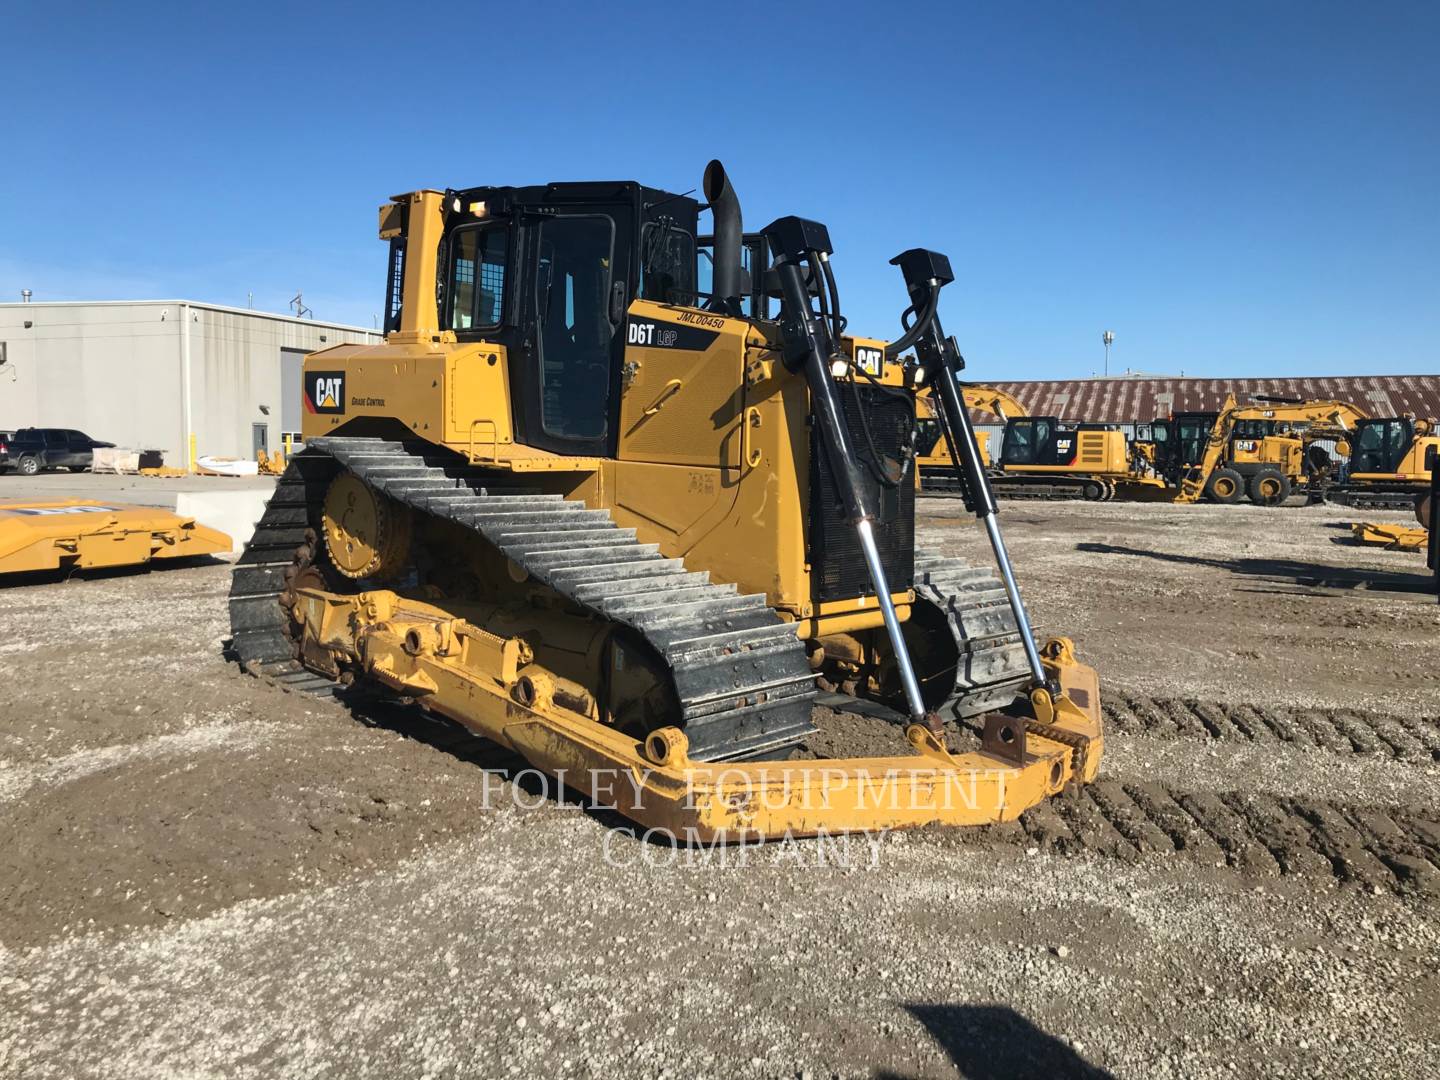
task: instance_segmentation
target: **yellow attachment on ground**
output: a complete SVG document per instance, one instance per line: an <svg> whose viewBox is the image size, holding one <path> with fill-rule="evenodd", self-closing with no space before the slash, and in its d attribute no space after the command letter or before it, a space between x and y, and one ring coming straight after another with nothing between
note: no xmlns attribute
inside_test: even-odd
<svg viewBox="0 0 1440 1080"><path fill-rule="evenodd" d="M1425 551L1428 545L1428 533L1425 529L1392 524L1356 522L1350 525L1354 538L1361 543L1381 546L1391 550L1418 551Z"/></svg>
<svg viewBox="0 0 1440 1080"><path fill-rule="evenodd" d="M278 450L268 454L265 450L260 449L256 451L257 466L261 475L281 476L286 469L286 460L283 452Z"/></svg>
<svg viewBox="0 0 1440 1080"><path fill-rule="evenodd" d="M640 824L684 841L747 840L936 825L979 825L1011 820L1072 782L1089 782L1097 773L1103 747L1097 679L1093 670L1076 662L1071 644L1063 638L1046 643L1042 660L1061 692L1032 694L1033 717L990 716L981 750L955 753L921 725L910 725L903 736L913 753L889 757L836 760L705 763L689 759L686 735L677 727L661 727L639 740L566 705L559 677L537 664L527 643L471 623L437 606L384 590L345 595L302 587L293 609L306 666L332 674L347 666L498 743L513 748L538 768Z"/></svg>
<svg viewBox="0 0 1440 1080"><path fill-rule="evenodd" d="M0 574L53 570L113 567L144 564L153 559L183 558L231 551L232 543L230 536L164 509L75 499L30 501L16 500L0 501Z"/></svg>

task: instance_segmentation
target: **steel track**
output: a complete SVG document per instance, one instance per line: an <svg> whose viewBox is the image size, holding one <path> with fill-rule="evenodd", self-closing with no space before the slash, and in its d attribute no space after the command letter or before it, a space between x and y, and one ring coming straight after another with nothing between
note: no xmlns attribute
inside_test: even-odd
<svg viewBox="0 0 1440 1080"><path fill-rule="evenodd" d="M663 558L655 545L638 543L633 530L619 528L606 510L589 510L583 503L519 488L508 476L467 466L462 459L430 445L352 438L312 439L304 452L293 457L236 569L230 596L234 653L246 670L294 691L332 695L336 684L305 669L296 659L280 598L296 568L296 551L313 542L327 485L341 468L348 469L391 498L422 512L472 530L527 572L587 613L629 627L643 636L671 669L692 758L710 760L759 756L797 744L814 730L809 715L817 689L802 643L759 594L742 594L732 585L712 584L707 572L686 571L682 560ZM966 718L1009 703L1026 680L1023 653L998 580L959 561L916 552L918 602L936 604L944 613L959 655L954 691L942 710Z"/></svg>

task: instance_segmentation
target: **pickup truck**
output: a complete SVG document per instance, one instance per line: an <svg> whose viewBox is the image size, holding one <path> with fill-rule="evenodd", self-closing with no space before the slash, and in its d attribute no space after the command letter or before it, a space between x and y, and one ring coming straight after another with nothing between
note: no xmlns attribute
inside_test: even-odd
<svg viewBox="0 0 1440 1080"><path fill-rule="evenodd" d="M19 429L8 439L0 439L5 448L0 453L0 471L14 469L23 475L34 475L46 469L67 469L73 472L81 472L91 468L94 448L113 447L113 443L95 440L82 432L70 429L42 428Z"/></svg>

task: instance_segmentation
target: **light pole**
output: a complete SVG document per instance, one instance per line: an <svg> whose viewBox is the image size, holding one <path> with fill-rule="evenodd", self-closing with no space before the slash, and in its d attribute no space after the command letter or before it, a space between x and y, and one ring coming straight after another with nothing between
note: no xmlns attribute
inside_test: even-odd
<svg viewBox="0 0 1440 1080"><path fill-rule="evenodd" d="M1105 376L1108 377L1108 357L1109 349L1115 338L1113 331L1105 330L1102 334L1102 341L1105 351Z"/></svg>

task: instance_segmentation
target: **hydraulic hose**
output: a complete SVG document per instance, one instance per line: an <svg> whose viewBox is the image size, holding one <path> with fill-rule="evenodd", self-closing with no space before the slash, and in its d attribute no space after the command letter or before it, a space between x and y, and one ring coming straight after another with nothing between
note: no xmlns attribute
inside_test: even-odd
<svg viewBox="0 0 1440 1080"><path fill-rule="evenodd" d="M807 266L813 275L822 273L823 257L833 250L822 224L788 216L773 223L763 231L775 257L775 269L783 295L782 330L786 339L786 362L790 369L803 372L810 390L812 421L823 445L845 516L856 533L891 646L909 712L914 720L935 727L940 722L927 711L891 594L891 590L874 535L875 510L857 462L831 367L839 342L831 337L831 325L813 309L803 273ZM831 290L816 279L820 310L825 313Z"/></svg>
<svg viewBox="0 0 1440 1080"><path fill-rule="evenodd" d="M823 253L819 253L819 267L824 276L826 289L828 291L832 316L832 335L834 340L838 342L843 334L844 322L841 313L838 286L828 256Z"/></svg>
<svg viewBox="0 0 1440 1080"><path fill-rule="evenodd" d="M923 337L928 330L937 313L940 290L939 286L932 286L924 307L919 314L915 323L898 340L887 345L885 349L886 358L893 359L898 357Z"/></svg>

